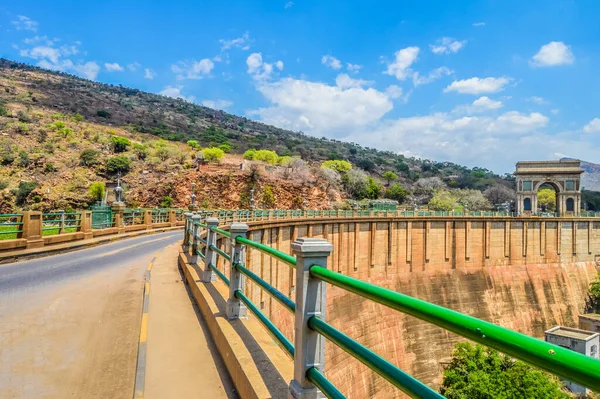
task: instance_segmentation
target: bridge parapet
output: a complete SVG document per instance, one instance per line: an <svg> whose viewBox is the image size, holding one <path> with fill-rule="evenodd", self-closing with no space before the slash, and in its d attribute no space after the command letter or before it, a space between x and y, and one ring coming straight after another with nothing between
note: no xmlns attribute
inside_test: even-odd
<svg viewBox="0 0 600 399"><path fill-rule="evenodd" d="M194 223L206 228L203 238L213 233L224 238L222 245L229 246L232 254L228 259L225 251L217 252L223 266L221 271L217 265L209 264L204 267L214 270L221 280L230 287L230 294L244 303L294 361L294 376L290 384L289 397L318 398L324 395L331 398L345 397L324 375L324 338L357 359L411 397L442 397L438 393L326 322L324 304L326 300L325 282L339 288L446 329L459 335L499 350L550 372L594 389L600 388L600 361L583 356L571 351L470 316L378 286L347 275L347 269L335 270L336 253L331 254L331 239L335 230L323 227L337 224L337 236L346 229L338 227L346 223L355 227L357 223L369 225L370 243L377 241L379 218L356 220L351 217L349 221L314 220L276 221L269 222L270 228L276 229L275 248L266 243L273 243L271 232L267 241L265 233L260 231L260 222L251 224L249 237L235 233L236 229L209 227L201 222L187 222L188 235L203 234L193 231ZM289 282L294 281L287 294L278 289L279 280L268 282L250 270L252 259L251 250L245 259L236 254L242 254L245 248L258 251L261 270L272 260L292 267ZM295 315L294 345L266 314L271 314L271 310L263 311L263 293L267 294ZM297 257L291 256L281 250L280 239L284 234L290 238L291 249ZM413 233L417 238L432 228L424 221ZM306 235L323 236L316 238L299 237L295 226L306 224ZM260 289L260 306L253 303L247 294ZM400 219L388 221L388 240L393 240L394 223L401 223ZM249 279L249 284L239 284L240 278L232 285L235 274ZM488 227L483 227L482 240L490 240ZM347 251L342 237L336 247L341 252ZM472 226L464 226L465 240L472 234ZM354 229L355 247L362 241L358 236L360 229ZM205 251L210 248L208 237L205 241ZM524 233L529 221L522 221ZM343 263L342 255L337 254L337 261ZM271 269L271 277L278 274ZM202 255L202 248L197 248L198 253ZM290 301L293 291L295 302ZM258 236L261 242L252 240ZM281 232L287 226L290 230ZM426 246L420 250L426 252Z"/></svg>

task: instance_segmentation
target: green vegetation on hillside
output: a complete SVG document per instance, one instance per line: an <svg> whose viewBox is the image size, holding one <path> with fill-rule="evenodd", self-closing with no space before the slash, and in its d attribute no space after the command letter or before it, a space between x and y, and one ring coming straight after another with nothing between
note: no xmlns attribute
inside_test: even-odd
<svg viewBox="0 0 600 399"><path fill-rule="evenodd" d="M444 376L440 393L450 399L557 399L562 398L567 399L571 397L563 391L561 382L556 378L521 361L517 361L493 349L469 343L457 343L450 364L444 371Z"/></svg>

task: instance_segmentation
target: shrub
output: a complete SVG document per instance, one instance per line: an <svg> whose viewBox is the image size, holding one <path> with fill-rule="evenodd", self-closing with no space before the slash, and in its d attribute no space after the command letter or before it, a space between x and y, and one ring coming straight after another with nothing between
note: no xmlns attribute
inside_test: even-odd
<svg viewBox="0 0 600 399"><path fill-rule="evenodd" d="M330 160L322 163L321 167L333 170L339 173L349 172L352 168L352 164L350 162L342 160Z"/></svg>
<svg viewBox="0 0 600 399"><path fill-rule="evenodd" d="M72 118L77 122L83 121L84 117L79 113L78 113Z"/></svg>
<svg viewBox="0 0 600 399"><path fill-rule="evenodd" d="M382 178L384 178L387 182L387 186L389 186L392 180L393 181L394 181L398 179L398 176L394 173L390 171L386 171L386 172L382 174Z"/></svg>
<svg viewBox="0 0 600 399"><path fill-rule="evenodd" d="M17 117L20 122L29 123L32 121L31 117L26 113L22 111L18 111L17 113Z"/></svg>
<svg viewBox="0 0 600 399"><path fill-rule="evenodd" d="M8 111L7 110L3 104L0 104L0 116L6 116L8 115Z"/></svg>
<svg viewBox="0 0 600 399"><path fill-rule="evenodd" d="M131 160L126 156L121 155L110 158L106 161L106 168L109 173L116 173L120 171L122 173L127 173L130 169Z"/></svg>
<svg viewBox="0 0 600 399"><path fill-rule="evenodd" d="M111 113L106 110L98 110L96 113L96 115L100 117L107 118L107 119L111 117Z"/></svg>
<svg viewBox="0 0 600 399"><path fill-rule="evenodd" d="M102 182L95 182L90 185L88 192L91 198L96 201L101 201L104 199L105 193L105 184Z"/></svg>
<svg viewBox="0 0 600 399"><path fill-rule="evenodd" d="M48 173L54 172L57 171L56 167L51 163L47 163L45 166L45 172Z"/></svg>
<svg viewBox="0 0 600 399"><path fill-rule="evenodd" d="M187 143L187 145L191 147L193 149L199 149L200 147L200 145L198 141L196 140L188 140Z"/></svg>
<svg viewBox="0 0 600 399"><path fill-rule="evenodd" d="M243 154L243 158L247 160L254 160L255 155L257 151L254 149L249 149Z"/></svg>
<svg viewBox="0 0 600 399"><path fill-rule="evenodd" d="M222 150L223 150L224 153L230 153L231 151L231 144L229 143L224 143L218 146L218 148Z"/></svg>
<svg viewBox="0 0 600 399"><path fill-rule="evenodd" d="M24 168L28 166L29 166L30 161L29 156L27 152L23 150L19 151L19 166Z"/></svg>
<svg viewBox="0 0 600 399"><path fill-rule="evenodd" d="M276 164L279 157L275 151L265 150L258 150L254 155L254 160L262 161L272 165Z"/></svg>
<svg viewBox="0 0 600 399"><path fill-rule="evenodd" d="M173 205L173 201L172 197L168 196L165 196L161 202L160 204L161 208L171 208Z"/></svg>
<svg viewBox="0 0 600 399"><path fill-rule="evenodd" d="M84 149L80 154L80 165L85 166L93 166L99 163L100 151L93 149Z"/></svg>
<svg viewBox="0 0 600 399"><path fill-rule="evenodd" d="M118 136L111 136L111 140L112 144L113 152L118 153L119 153L123 152L127 150L131 143L130 140L124 137Z"/></svg>
<svg viewBox="0 0 600 399"><path fill-rule="evenodd" d="M15 201L17 205L22 205L26 202L27 198L32 191L36 188L37 184L34 182L29 182L21 181L19 184L18 190L17 188L14 193L16 197Z"/></svg>
<svg viewBox="0 0 600 399"><path fill-rule="evenodd" d="M280 156L278 159L277 163L280 165L285 166L290 166L294 160L295 159L290 156Z"/></svg>
<svg viewBox="0 0 600 399"><path fill-rule="evenodd" d="M205 160L209 162L220 162L223 156L224 156L224 152L222 149L213 147L211 148L206 148L202 150L202 153Z"/></svg>
<svg viewBox="0 0 600 399"><path fill-rule="evenodd" d="M386 198L390 199L395 200L401 203L406 200L406 199L409 195L409 193L401 184L397 183L394 183L390 188L386 190L385 195Z"/></svg>
<svg viewBox="0 0 600 399"><path fill-rule="evenodd" d="M65 128L66 126L64 122L62 121L54 121L50 126L51 129L55 131L57 131Z"/></svg>
<svg viewBox="0 0 600 399"><path fill-rule="evenodd" d="M266 185L263 192L262 199L263 206L268 209L274 208L275 206L275 196L273 192L272 187L268 185Z"/></svg>
<svg viewBox="0 0 600 399"><path fill-rule="evenodd" d="M156 147L155 156L159 158L163 162L170 158L172 154L169 148L165 146Z"/></svg>
<svg viewBox="0 0 600 399"><path fill-rule="evenodd" d="M148 147L144 144L134 143L133 148L134 152L140 160L145 160L147 157L149 153Z"/></svg>
<svg viewBox="0 0 600 399"><path fill-rule="evenodd" d="M366 194L369 199L377 199L381 196L382 189L381 185L376 182L373 178L367 178Z"/></svg>
<svg viewBox="0 0 600 399"><path fill-rule="evenodd" d="M36 203L40 203L42 201L42 197L40 195L36 195L32 197L32 202Z"/></svg>
<svg viewBox="0 0 600 399"><path fill-rule="evenodd" d="M0 180L0 190L3 190L8 187L9 181L7 180Z"/></svg>

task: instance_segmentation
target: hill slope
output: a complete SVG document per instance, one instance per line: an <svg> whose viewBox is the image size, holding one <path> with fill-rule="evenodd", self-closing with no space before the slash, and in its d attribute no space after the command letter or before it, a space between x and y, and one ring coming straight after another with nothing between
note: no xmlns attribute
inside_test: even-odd
<svg viewBox="0 0 600 399"><path fill-rule="evenodd" d="M113 179L112 174L101 165L94 168L80 166L79 154L86 148L97 149L102 159L119 154L112 154L110 140L113 135L126 137L133 143L124 154L133 160L130 173L124 178L131 190L129 198L145 206L157 205L165 196L171 196L177 205L185 205L188 192L182 187L190 182L189 167L192 162L190 149L179 142L195 138L203 147L226 144L230 146L233 153L240 154L251 148L276 150L279 155L295 155L315 166L326 159L345 159L376 177L388 169L396 172L405 186L409 187L419 178L439 176L451 187L483 189L503 179L484 169L471 169L450 163L441 163L405 157L391 152L383 152L349 143L313 137L281 129L241 117L167 97L118 86L107 85L7 60L0 59L0 100L5 111L0 117L1 146L15 158L24 152L30 155L30 161L3 162L7 167L0 176L9 182L3 201L5 209L11 204L10 190L16 188L15 179L38 182L36 201L46 207L84 206L90 199L85 192L91 181ZM302 182L292 197L312 191L317 197L309 199L309 205L324 207L344 193L335 192L325 195L326 188L314 173ZM136 144L146 146L152 156L140 160L132 146ZM156 161L157 145L169 147L170 159ZM239 206L230 199L209 198L212 206ZM68 203L56 203L61 195ZM152 195L142 194L153 186ZM26 204L32 202L33 196L27 196ZM272 183L279 188L280 178ZM282 208L290 204L275 203Z"/></svg>

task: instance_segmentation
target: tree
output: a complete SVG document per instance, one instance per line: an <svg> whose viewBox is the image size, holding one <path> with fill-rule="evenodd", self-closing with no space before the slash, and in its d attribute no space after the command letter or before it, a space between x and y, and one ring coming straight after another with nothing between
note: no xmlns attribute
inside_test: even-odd
<svg viewBox="0 0 600 399"><path fill-rule="evenodd" d="M109 158L106 162L106 168L109 173L116 173L120 171L122 173L127 173L130 169L131 160L127 156L122 155Z"/></svg>
<svg viewBox="0 0 600 399"><path fill-rule="evenodd" d="M386 172L382 174L382 178L386 180L387 181L387 185L389 188L391 181L394 181L398 179L398 176L394 173L390 171L386 171Z"/></svg>
<svg viewBox="0 0 600 399"><path fill-rule="evenodd" d="M96 113L96 115L103 118L107 118L107 119L111 117L111 113L105 110L98 110Z"/></svg>
<svg viewBox="0 0 600 399"><path fill-rule="evenodd" d="M210 147L211 148L206 148L202 150L202 153L205 160L209 162L215 162L219 163L224 155L224 151L222 149L218 148Z"/></svg>
<svg viewBox="0 0 600 399"><path fill-rule="evenodd" d="M275 195L274 195L272 187L268 185L266 185L263 192L262 199L263 206L268 209L271 209L275 207Z"/></svg>
<svg viewBox="0 0 600 399"><path fill-rule="evenodd" d="M397 183L396 183L386 190L384 195L386 198L398 201L400 203L404 202L409 195L409 193L401 184Z"/></svg>
<svg viewBox="0 0 600 399"><path fill-rule="evenodd" d="M457 197L447 190L436 190L433 196L430 200L428 204L430 209L436 211L444 211L449 212L453 210L457 205Z"/></svg>
<svg viewBox="0 0 600 399"><path fill-rule="evenodd" d="M29 195L37 186L36 182L32 182L20 181L18 188L14 192L16 198L15 201L17 205L24 205Z"/></svg>
<svg viewBox="0 0 600 399"><path fill-rule="evenodd" d="M554 189L548 188L543 188L538 191L538 203L542 210L547 211L554 212L556 209L556 193Z"/></svg>
<svg viewBox="0 0 600 399"><path fill-rule="evenodd" d="M161 202L160 204L161 208L171 208L173 204L174 201L173 201L172 197L168 196L165 196Z"/></svg>
<svg viewBox="0 0 600 399"><path fill-rule="evenodd" d="M102 182L95 182L90 185L88 192L90 196L93 200L97 201L101 201L104 199L105 191L105 184Z"/></svg>
<svg viewBox="0 0 600 399"><path fill-rule="evenodd" d="M570 396L562 391L560 381L556 378L523 362L515 360L493 349L465 342L456 344L450 364L445 371L440 393L449 399L492 399L496 398L513 399L566 399Z"/></svg>
<svg viewBox="0 0 600 399"><path fill-rule="evenodd" d="M293 161L294 158L290 157L292 156L280 156L278 159L277 163L280 165L285 166L290 166Z"/></svg>
<svg viewBox="0 0 600 399"><path fill-rule="evenodd" d="M353 169L341 175L341 181L347 193L353 198L359 200L367 198L366 188L367 186L367 176L365 172L359 169Z"/></svg>
<svg viewBox="0 0 600 399"><path fill-rule="evenodd" d="M254 160L255 155L257 151L258 150L253 149L249 149L243 154L243 158L247 160Z"/></svg>
<svg viewBox="0 0 600 399"><path fill-rule="evenodd" d="M591 282L588 291L588 297L586 301L585 312L588 313L600 313L600 271L593 282Z"/></svg>
<svg viewBox="0 0 600 399"><path fill-rule="evenodd" d="M134 152L137 156L139 160L145 160L149 154L148 146L144 144L134 143L133 148Z"/></svg>
<svg viewBox="0 0 600 399"><path fill-rule="evenodd" d="M113 152L118 153L122 153L120 152L128 151L127 150L131 143L130 140L124 137L118 136L111 136L111 140L113 149Z"/></svg>
<svg viewBox="0 0 600 399"><path fill-rule="evenodd" d="M484 191L484 195L488 200L491 204L496 205L502 204L516 200L516 192L508 187L498 184L488 188Z"/></svg>
<svg viewBox="0 0 600 399"><path fill-rule="evenodd" d="M254 155L253 159L258 161L262 161L272 165L276 164L279 157L275 151L265 150L259 150L254 153Z"/></svg>
<svg viewBox="0 0 600 399"><path fill-rule="evenodd" d="M80 154L80 165L83 166L93 166L99 163L100 162L99 158L101 153L97 150L93 149L84 149Z"/></svg>
<svg viewBox="0 0 600 399"><path fill-rule="evenodd" d="M454 193L458 200L458 204L471 211L481 211L490 209L491 207L490 203L481 191L477 190L465 189L460 190L455 190Z"/></svg>
<svg viewBox="0 0 600 399"><path fill-rule="evenodd" d="M196 140L188 140L187 143L187 145L191 147L192 149L196 150L200 148L200 145L198 141Z"/></svg>
<svg viewBox="0 0 600 399"><path fill-rule="evenodd" d="M339 173L349 172L352 168L352 164L350 162L342 160L329 160L322 163L321 167L333 170Z"/></svg>
<svg viewBox="0 0 600 399"><path fill-rule="evenodd" d="M432 198L434 194L435 190L442 189L446 187L443 181L438 177L430 177L426 178L419 178L415 183L413 187L413 196L415 200L418 204L425 204L429 202Z"/></svg>
<svg viewBox="0 0 600 399"><path fill-rule="evenodd" d="M367 198L372 199L377 199L380 197L382 190L382 186L372 178L368 177L367 180L366 192Z"/></svg>

